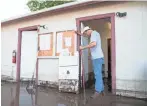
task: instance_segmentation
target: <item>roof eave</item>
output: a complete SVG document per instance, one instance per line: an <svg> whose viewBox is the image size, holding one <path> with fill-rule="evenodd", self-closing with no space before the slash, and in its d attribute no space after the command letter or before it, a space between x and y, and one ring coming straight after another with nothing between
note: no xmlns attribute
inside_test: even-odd
<svg viewBox="0 0 147 106"><path fill-rule="evenodd" d="M69 3L57 6L46 9L41 10L36 12L34 12L24 15L17 17L15 17L5 20L2 21L1 24L7 23L16 20L14 21L19 20L20 20L25 18L38 15L43 13L56 11L57 12L63 10L71 9L74 8L83 6L97 3L101 2L103 1L94 1L90 0L92 1L81 1Z"/></svg>

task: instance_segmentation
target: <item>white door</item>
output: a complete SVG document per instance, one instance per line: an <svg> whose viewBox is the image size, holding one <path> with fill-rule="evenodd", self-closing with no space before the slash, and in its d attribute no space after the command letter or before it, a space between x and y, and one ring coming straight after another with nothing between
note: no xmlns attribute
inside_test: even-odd
<svg viewBox="0 0 147 106"><path fill-rule="evenodd" d="M36 72L36 66L37 56L38 40L38 36L37 31L23 31L22 34L21 50L21 63L20 78L32 78L33 71L34 72Z"/></svg>
<svg viewBox="0 0 147 106"><path fill-rule="evenodd" d="M89 80L88 79L88 68L89 70L88 65L88 49L86 49L82 51L82 63L84 67L83 66L84 70L85 76L85 81ZM85 46L89 44L88 38L87 37L83 37L82 35L81 40L81 45ZM82 22L81 24L81 30L82 28L81 32L81 34L85 26Z"/></svg>

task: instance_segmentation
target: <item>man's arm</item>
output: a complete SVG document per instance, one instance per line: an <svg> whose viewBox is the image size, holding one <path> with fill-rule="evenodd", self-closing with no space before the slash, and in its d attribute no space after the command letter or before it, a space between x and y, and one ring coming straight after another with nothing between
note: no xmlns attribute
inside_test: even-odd
<svg viewBox="0 0 147 106"><path fill-rule="evenodd" d="M83 46L80 46L80 50L92 48L97 45L97 37L95 32L91 34L91 39L89 45L85 46L81 47Z"/></svg>
<svg viewBox="0 0 147 106"><path fill-rule="evenodd" d="M96 42L95 41L90 43L88 44L90 45L84 46L80 46L80 50L82 50L92 48L95 46L96 46Z"/></svg>
<svg viewBox="0 0 147 106"><path fill-rule="evenodd" d="M78 32L79 31L74 31L77 35L82 36L84 35Z"/></svg>

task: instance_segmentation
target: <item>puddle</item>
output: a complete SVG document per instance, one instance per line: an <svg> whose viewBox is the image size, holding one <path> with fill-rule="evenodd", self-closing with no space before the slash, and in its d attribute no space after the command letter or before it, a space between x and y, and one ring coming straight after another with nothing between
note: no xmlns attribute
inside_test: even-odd
<svg viewBox="0 0 147 106"><path fill-rule="evenodd" d="M26 84L21 84L19 83L15 84L7 83L3 83L3 84L1 87L1 105L4 106L84 106L83 101L84 100L83 95L84 94L75 95L77 94L65 93L59 93L58 90L49 88L39 88L31 90L27 90L26 88ZM94 99L93 100L89 98L91 96L92 92L91 90L86 90L86 97L88 101L86 105L85 106L146 106L147 102L141 100L135 99L130 99L123 97L119 97L111 95L112 94L108 95ZM128 102L129 101L131 102Z"/></svg>

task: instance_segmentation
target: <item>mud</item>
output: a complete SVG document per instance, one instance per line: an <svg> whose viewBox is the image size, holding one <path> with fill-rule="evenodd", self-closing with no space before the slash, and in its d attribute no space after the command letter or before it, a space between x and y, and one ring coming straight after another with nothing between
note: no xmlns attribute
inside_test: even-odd
<svg viewBox="0 0 147 106"><path fill-rule="evenodd" d="M83 102L86 100L86 102L85 106L147 106L147 101L143 100L136 99L123 97L119 96L115 96L109 93L106 93L105 96L101 96L95 99L90 99L90 97L92 94L93 93L92 90L86 90L86 98L83 98L83 93L76 95L78 94L66 93L59 93L58 90L49 88L41 87L37 87L36 89L30 90L26 90L26 84L18 83L13 84L11 83L3 83L1 86L1 106L84 106Z"/></svg>

